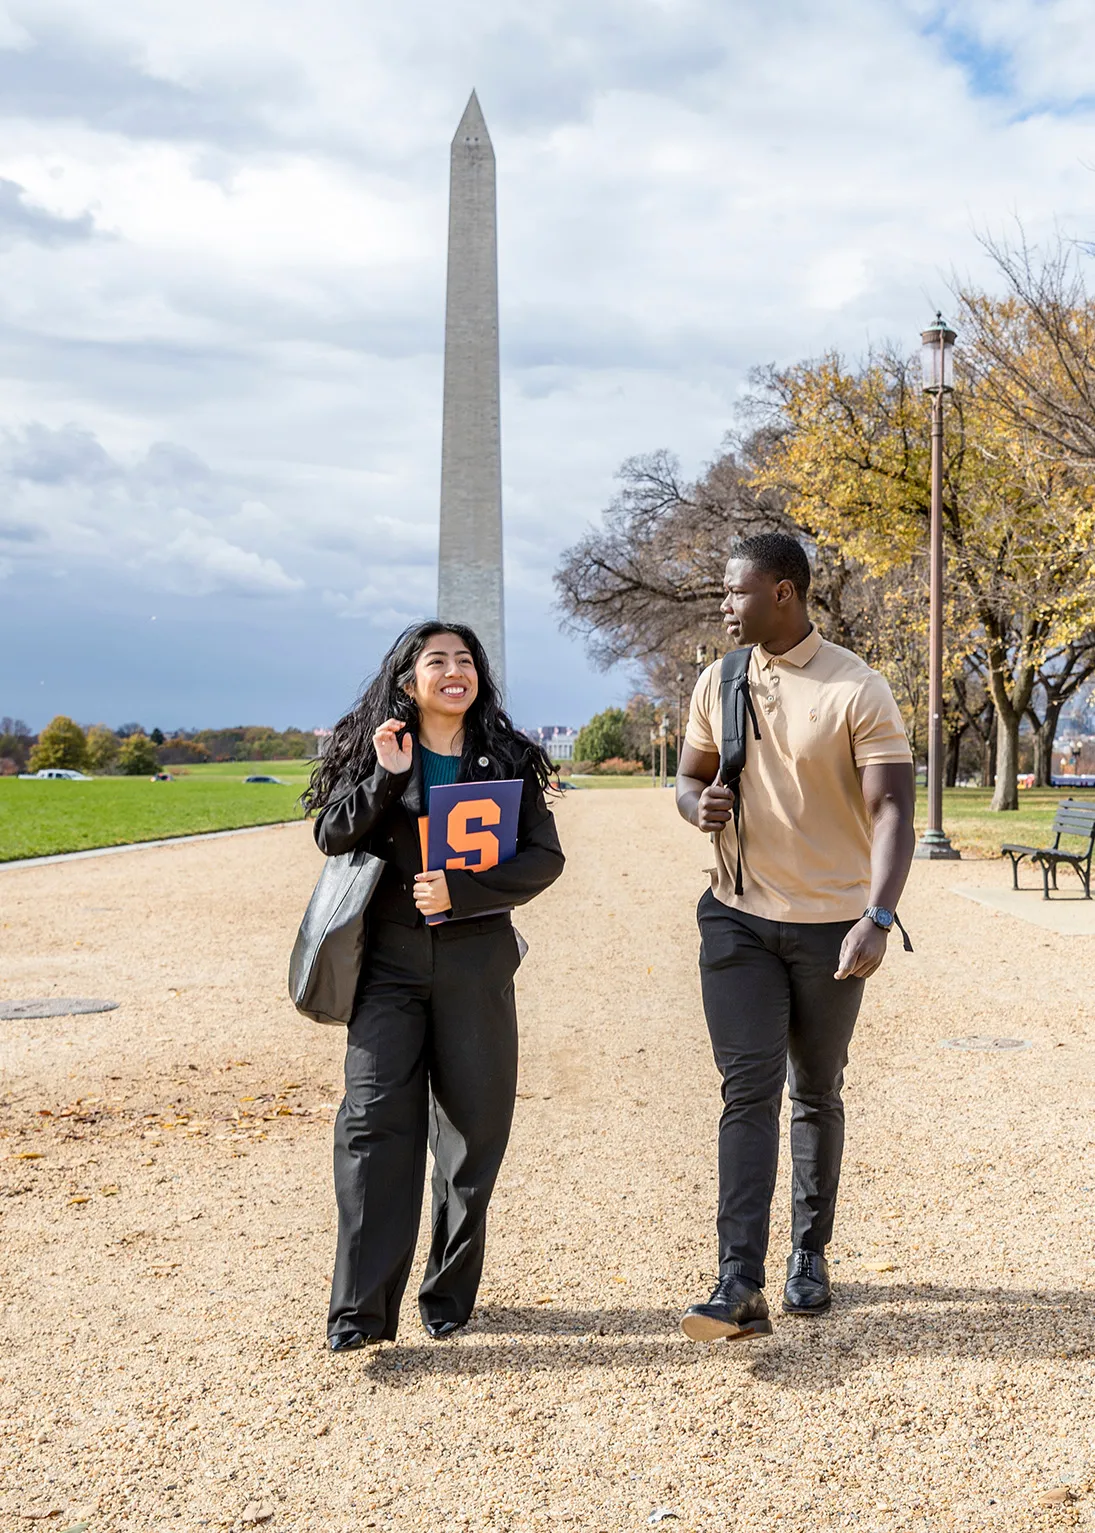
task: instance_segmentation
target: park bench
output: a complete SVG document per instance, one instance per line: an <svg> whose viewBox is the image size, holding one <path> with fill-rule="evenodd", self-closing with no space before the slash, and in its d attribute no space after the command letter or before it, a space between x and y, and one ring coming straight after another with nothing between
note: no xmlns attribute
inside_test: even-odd
<svg viewBox="0 0 1095 1533"><path fill-rule="evenodd" d="M1058 805L1053 825L1054 841L1051 847L1035 847L1018 844L1006 844L1001 849L1001 854L1010 856L1013 875L1013 888L1018 889L1018 865L1025 857L1041 867L1043 880L1043 898L1049 900L1051 883L1056 891L1058 867L1063 863L1075 870L1083 886L1085 898L1091 899L1091 869L1093 849L1095 845L1095 804L1065 798ZM1061 846L1061 836L1086 839L1086 850L1069 850Z"/></svg>

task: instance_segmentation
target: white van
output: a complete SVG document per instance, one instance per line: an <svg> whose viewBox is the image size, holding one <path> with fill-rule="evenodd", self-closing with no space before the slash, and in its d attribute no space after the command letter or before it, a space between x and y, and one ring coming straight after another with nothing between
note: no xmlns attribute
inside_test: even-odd
<svg viewBox="0 0 1095 1533"><path fill-rule="evenodd" d="M18 774L25 780L56 779L75 781L90 781L92 778L78 771L69 769L42 769L35 773L28 773Z"/></svg>

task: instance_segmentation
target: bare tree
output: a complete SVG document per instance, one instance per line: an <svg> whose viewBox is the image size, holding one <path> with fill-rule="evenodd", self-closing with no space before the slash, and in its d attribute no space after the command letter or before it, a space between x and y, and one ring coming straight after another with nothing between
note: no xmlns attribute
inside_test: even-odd
<svg viewBox="0 0 1095 1533"><path fill-rule="evenodd" d="M593 660L606 667L621 660L637 660L651 678L662 671L674 677L681 664L690 664L699 644L717 651L726 643L719 614L725 564L733 540L764 531L782 531L802 539L813 559L812 599L822 630L835 642L853 645L864 627L863 596L854 564L832 547L818 547L809 528L795 521L785 509L785 498L778 490L758 489L752 481L759 461L771 445L767 432L727 440L726 449L696 483L684 481L677 459L665 449L626 460L619 471L620 491L603 514L602 521L565 552L555 576L559 606L569 629L584 636Z"/></svg>
<svg viewBox="0 0 1095 1533"><path fill-rule="evenodd" d="M1044 250L1030 244L1021 224L1014 240L1002 240L983 235L981 242L1004 279L1012 301L1003 304L956 279L953 286L963 350L963 370L975 379L1001 417L1037 437L1047 455L1072 465L1095 469L1095 302L1088 293L1083 268L1087 248L1058 234Z"/></svg>
<svg viewBox="0 0 1095 1533"><path fill-rule="evenodd" d="M1095 630L1089 632L1051 654L1039 668L1035 694L1027 708L1027 715L1034 732L1034 770L1035 786L1051 786L1052 756L1061 714L1070 700L1081 692L1095 672Z"/></svg>

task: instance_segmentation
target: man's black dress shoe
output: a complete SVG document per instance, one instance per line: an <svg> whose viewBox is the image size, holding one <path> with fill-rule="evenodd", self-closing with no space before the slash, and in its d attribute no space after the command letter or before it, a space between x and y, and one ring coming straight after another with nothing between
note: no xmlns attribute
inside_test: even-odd
<svg viewBox="0 0 1095 1533"><path fill-rule="evenodd" d="M832 1294L828 1265L822 1254L801 1249L793 1251L787 1262L787 1276L782 1307L785 1314L812 1315L824 1314L831 1308Z"/></svg>
<svg viewBox="0 0 1095 1533"><path fill-rule="evenodd" d="M681 1328L686 1336L695 1341L733 1340L771 1334L772 1328L767 1303L761 1290L736 1275L719 1280L707 1302L691 1306L682 1317Z"/></svg>
<svg viewBox="0 0 1095 1533"><path fill-rule="evenodd" d="M341 1352L355 1350L369 1344L375 1343L377 1338L354 1331L332 1334L328 1339L328 1347L331 1352Z"/></svg>
<svg viewBox="0 0 1095 1533"><path fill-rule="evenodd" d="M424 1327L432 1339L437 1340L447 1339L466 1325L466 1321L443 1320L433 1321L422 1320Z"/></svg>

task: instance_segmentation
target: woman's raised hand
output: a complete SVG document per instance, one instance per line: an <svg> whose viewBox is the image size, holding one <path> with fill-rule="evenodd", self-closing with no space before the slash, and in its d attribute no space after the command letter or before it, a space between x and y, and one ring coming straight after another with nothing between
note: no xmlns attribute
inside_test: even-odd
<svg viewBox="0 0 1095 1533"><path fill-rule="evenodd" d="M403 720L389 719L380 726L373 736L373 742L378 762L384 769L393 774L402 774L410 769L413 756L413 739ZM402 741L396 741L400 731L404 731Z"/></svg>

